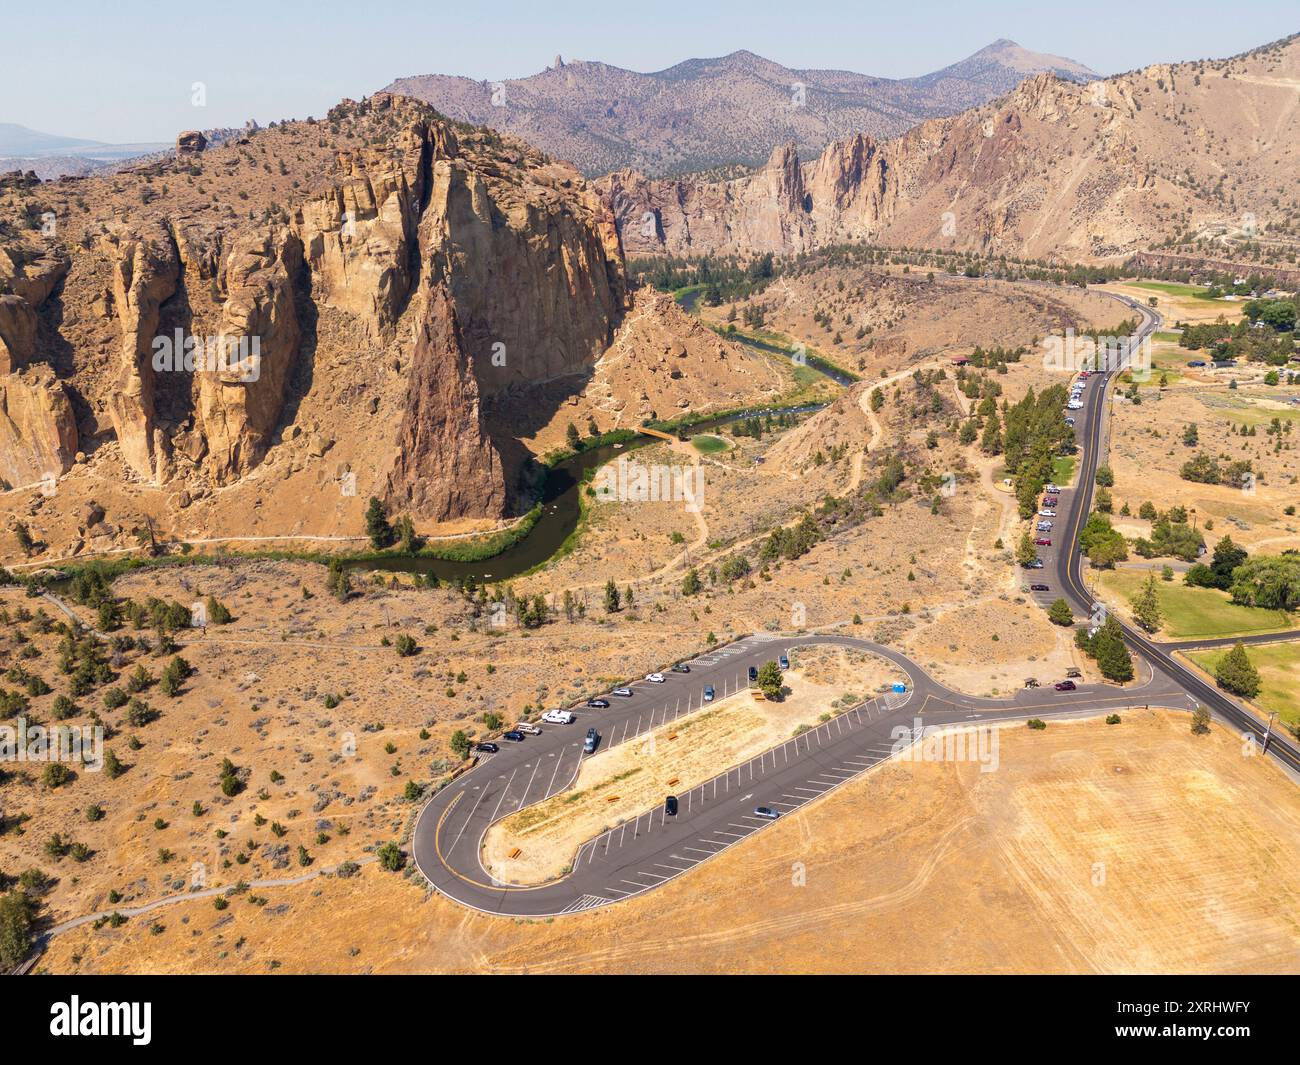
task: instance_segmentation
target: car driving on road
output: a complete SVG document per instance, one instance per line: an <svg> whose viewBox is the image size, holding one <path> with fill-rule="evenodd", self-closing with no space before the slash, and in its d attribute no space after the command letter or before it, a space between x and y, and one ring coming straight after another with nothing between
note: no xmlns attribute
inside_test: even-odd
<svg viewBox="0 0 1300 1065"><path fill-rule="evenodd" d="M784 671L790 669L790 664L787 655L783 653L779 656L778 660L779 668Z"/></svg>

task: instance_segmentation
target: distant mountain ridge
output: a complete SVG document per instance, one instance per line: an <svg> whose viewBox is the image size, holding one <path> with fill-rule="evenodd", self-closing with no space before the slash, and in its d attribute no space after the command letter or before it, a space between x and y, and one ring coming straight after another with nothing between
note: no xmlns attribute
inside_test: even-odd
<svg viewBox="0 0 1300 1065"><path fill-rule="evenodd" d="M0 156L34 156L42 154L67 154L75 150L99 146L101 142L49 134L14 123L0 123Z"/></svg>
<svg viewBox="0 0 1300 1065"><path fill-rule="evenodd" d="M1223 252L1235 244L1259 242L1282 253L1299 246L1300 188L1294 177L1300 154L1300 34L1228 58L1155 65L1084 85L1040 72L996 100L952 116L926 121L891 139L859 133L833 142L817 155L802 157L792 142L775 148L764 167L735 177L710 173L654 179L628 169L596 181L616 219L628 256L796 253L856 241L1029 257L1063 256L1076 261L1114 260L1154 248Z"/></svg>
<svg viewBox="0 0 1300 1065"><path fill-rule="evenodd" d="M571 161L589 177L628 168L653 176L738 164L759 167L777 144L792 142L806 155L816 154L833 141L861 132L879 138L894 136L929 118L944 117L995 99L1033 74L1050 73L1068 81L1087 82L1099 75L1071 59L1028 51L1009 40L1001 39L957 63L913 79L889 79L840 70L792 69L743 49L722 57L689 59L658 72L640 73L599 62L556 60L550 68L526 78L498 82L435 74L398 78L386 89L428 102L449 117L516 135L556 157Z"/></svg>
<svg viewBox="0 0 1300 1065"><path fill-rule="evenodd" d="M50 134L13 123L0 123L0 172L15 170L34 170L41 179L51 179L67 174L84 175L109 168L124 161L163 150L170 145L152 142L113 144L93 140Z"/></svg>

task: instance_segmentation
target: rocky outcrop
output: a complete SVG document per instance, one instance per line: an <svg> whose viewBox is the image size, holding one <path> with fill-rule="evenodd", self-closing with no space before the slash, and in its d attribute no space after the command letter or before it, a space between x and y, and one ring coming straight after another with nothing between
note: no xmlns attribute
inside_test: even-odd
<svg viewBox="0 0 1300 1065"><path fill-rule="evenodd" d="M0 248L0 374L13 372L28 364L35 352L37 336L37 310L56 288L69 269L70 262L67 256L53 248L30 249L19 244L6 248Z"/></svg>
<svg viewBox="0 0 1300 1065"><path fill-rule="evenodd" d="M151 358L163 302L176 292L180 271L179 254L170 234L159 225L139 233L109 234L104 239L104 249L110 257L111 291L120 338L116 385L107 402L124 460L137 475L151 483L162 483L168 472L170 442L156 425L154 372Z"/></svg>
<svg viewBox="0 0 1300 1065"><path fill-rule="evenodd" d="M176 137L176 155L185 155L202 153L207 147L207 139L201 131L183 131Z"/></svg>
<svg viewBox="0 0 1300 1065"><path fill-rule="evenodd" d="M13 294L0 295L0 375L11 373L25 366L35 350L37 322L35 312L29 303L21 297Z"/></svg>
<svg viewBox="0 0 1300 1065"><path fill-rule="evenodd" d="M686 255L800 251L811 246L812 232L808 194L794 144L778 145L763 168L741 179L700 183L687 178L652 181L628 171L613 174L595 184L615 220L625 249L630 254L668 253Z"/></svg>
<svg viewBox="0 0 1300 1065"><path fill-rule="evenodd" d="M301 332L295 307L294 280L302 266L302 245L295 232L279 229L268 233L250 234L234 245L225 264L226 296L215 354L224 365L206 367L197 374L196 418L206 447L205 469L217 484L228 484L250 470L261 460L278 425L288 385L297 361Z"/></svg>
<svg viewBox="0 0 1300 1065"><path fill-rule="evenodd" d="M420 243L435 278L445 280L454 301L467 350L475 356L480 385L486 393L529 386L591 364L610 343L627 301L618 236L612 215L580 186L576 173L560 167L557 183L520 188L460 159L438 159L433 163L429 204L420 228Z"/></svg>
<svg viewBox="0 0 1300 1065"><path fill-rule="evenodd" d="M333 482L345 477L421 522L508 518L524 500L515 497L535 432L592 380L631 306L615 216L569 164L554 162L524 144L450 122L416 102L380 94L367 101L342 103L320 122L284 123L237 140L220 138L199 156L157 159L114 176L48 190L67 252L61 304L45 314L14 287L0 286L0 366L9 370L49 354L79 420L87 462L101 476L123 475L168 492L140 495L200 510L221 505L281 526L351 528L347 497ZM756 377L710 333L673 344L689 328L666 300L618 350L646 351L636 364L657 402L706 407L715 378L746 389ZM43 440L42 456L66 452L69 440L52 390L43 412L27 389L12 439ZM53 292L58 270L33 267L40 256L26 250L10 275L35 299ZM771 175L784 203L798 201L800 174L792 153L785 153ZM602 374L602 399L620 403L629 363L620 359ZM483 414L494 400L519 403L527 417L504 421Z"/></svg>
<svg viewBox="0 0 1300 1065"><path fill-rule="evenodd" d="M0 376L0 478L13 487L26 486L59 476L69 468L77 452L78 440L76 421L67 391L48 366L38 366L26 371Z"/></svg>
<svg viewBox="0 0 1300 1065"><path fill-rule="evenodd" d="M6 290L24 298L34 309L39 308L57 287L70 269L70 260L67 254L58 248L45 246L35 249L0 249L0 290Z"/></svg>
<svg viewBox="0 0 1300 1065"><path fill-rule="evenodd" d="M389 336L411 289L415 233L423 204L429 158L456 154L456 138L447 127L419 124L399 134L395 151L346 152L340 159L341 181L326 194L303 204L297 211L296 223L314 279L328 305L359 317L374 336Z"/></svg>
<svg viewBox="0 0 1300 1065"><path fill-rule="evenodd" d="M475 356L467 350L452 299L445 283L434 283L418 297L418 328L401 421L396 434L396 457L386 479L386 501L390 507L438 521L465 516L500 517L506 514L509 500L501 458L485 427L475 371Z"/></svg>

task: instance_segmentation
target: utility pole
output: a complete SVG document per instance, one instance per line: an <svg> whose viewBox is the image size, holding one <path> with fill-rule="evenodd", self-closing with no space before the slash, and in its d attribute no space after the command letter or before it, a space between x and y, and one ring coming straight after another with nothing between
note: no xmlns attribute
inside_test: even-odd
<svg viewBox="0 0 1300 1065"><path fill-rule="evenodd" d="M1261 754L1266 754L1269 741L1271 734L1271 728L1273 721L1277 716L1277 712L1270 713L1261 750Z"/></svg>

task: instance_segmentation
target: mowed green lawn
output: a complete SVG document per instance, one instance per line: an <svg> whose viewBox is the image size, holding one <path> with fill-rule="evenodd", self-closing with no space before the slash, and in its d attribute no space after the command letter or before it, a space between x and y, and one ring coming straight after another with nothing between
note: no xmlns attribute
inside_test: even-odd
<svg viewBox="0 0 1300 1065"><path fill-rule="evenodd" d="M1226 593L1211 589L1189 587L1183 584L1181 574L1176 574L1173 582L1160 580L1157 572L1157 584L1164 621L1157 639L1210 638L1278 631L1297 627L1297 622L1281 611L1266 610L1232 604ZM1145 571L1120 569L1099 572L1098 582L1112 600L1130 605L1146 579Z"/></svg>
<svg viewBox="0 0 1300 1065"><path fill-rule="evenodd" d="M1287 724L1294 724L1300 717L1300 642L1286 642L1261 646L1246 646L1248 657L1260 675L1262 687L1254 702L1266 711L1278 713L1280 720ZM1219 660L1229 649L1215 649L1202 651L1188 652L1188 657L1212 676Z"/></svg>
<svg viewBox="0 0 1300 1065"><path fill-rule="evenodd" d="M1053 461L1053 482L1060 487L1069 486L1073 481L1076 462L1076 456L1056 456Z"/></svg>

